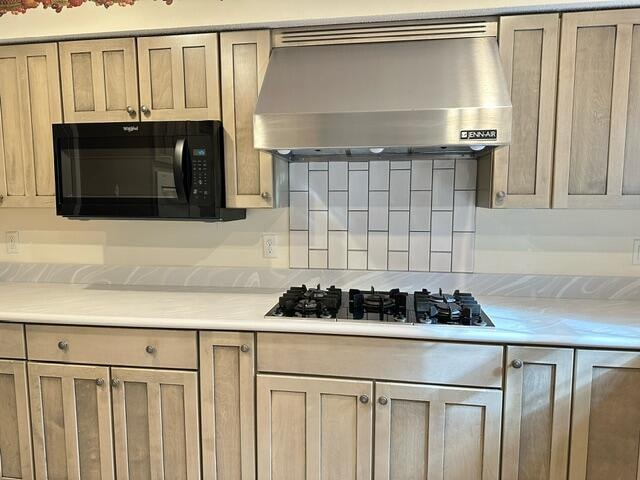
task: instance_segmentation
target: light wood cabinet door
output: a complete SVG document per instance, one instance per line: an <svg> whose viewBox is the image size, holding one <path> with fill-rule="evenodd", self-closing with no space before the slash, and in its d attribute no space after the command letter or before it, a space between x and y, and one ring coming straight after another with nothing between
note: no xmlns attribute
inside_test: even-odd
<svg viewBox="0 0 640 480"><path fill-rule="evenodd" d="M258 479L263 480L323 480L342 479L365 480L371 478L372 424L372 382L306 377L294 377L257 375L258 453Z"/></svg>
<svg viewBox="0 0 640 480"><path fill-rule="evenodd" d="M57 44L35 44L31 45L8 46L0 47L0 206L9 207L44 207L53 206L55 192L52 129L52 123L62 122Z"/></svg>
<svg viewBox="0 0 640 480"><path fill-rule="evenodd" d="M553 206L561 208L605 208L609 207L640 208L640 9L607 10L563 14L559 75Z"/></svg>
<svg viewBox="0 0 640 480"><path fill-rule="evenodd" d="M75 480L103 480L114 479L112 441L111 406L109 387L109 369L105 367L28 363L36 479Z"/></svg>
<svg viewBox="0 0 640 480"><path fill-rule="evenodd" d="M376 383L375 466L375 480L497 480L499 475L502 393L498 390L459 388L410 384Z"/></svg>
<svg viewBox="0 0 640 480"><path fill-rule="evenodd" d="M576 355L569 480L599 480L604 479L627 480L637 480L640 467L640 352L629 352L578 350Z"/></svg>
<svg viewBox="0 0 640 480"><path fill-rule="evenodd" d="M117 479L122 480L141 480L146 479L197 480L200 476L200 463L197 372L139 369L112 368L113 421L114 427Z"/></svg>
<svg viewBox="0 0 640 480"><path fill-rule="evenodd" d="M553 160L553 145L555 129L555 110L559 37L559 14L554 14L501 17L500 22L500 54L510 90L513 107L513 122L511 145L494 150L494 155L492 199L492 206L499 208L549 208L551 204L551 191Z"/></svg>
<svg viewBox="0 0 640 480"><path fill-rule="evenodd" d="M253 333L220 332L200 332L200 379L201 385L203 480L255 480L255 475L255 368L255 350Z"/></svg>
<svg viewBox="0 0 640 480"><path fill-rule="evenodd" d="M59 43L60 65L62 84L62 95L65 123L94 122L125 122L138 119L138 82L136 70L136 51L134 38L87 40L63 42Z"/></svg>
<svg viewBox="0 0 640 480"><path fill-rule="evenodd" d="M137 38L141 115L141 120L220 120L220 95L219 80L218 39L216 33L150 37Z"/></svg>
<svg viewBox="0 0 640 480"><path fill-rule="evenodd" d="M24 361L18 361L0 360L0 480L29 480L33 478L32 457L27 382L26 365Z"/></svg>
<svg viewBox="0 0 640 480"><path fill-rule="evenodd" d="M522 347L508 347L504 409L504 422L502 461L502 478L516 480L567 480L570 425L573 364L573 350L569 349Z"/></svg>
<svg viewBox="0 0 640 480"><path fill-rule="evenodd" d="M270 31L255 31L225 32L220 34L220 50L222 83L222 113L224 132L225 168L227 207L248 208L267 208L274 206L274 190L273 159L270 154L254 149L253 118L255 107L268 62L271 48Z"/></svg>

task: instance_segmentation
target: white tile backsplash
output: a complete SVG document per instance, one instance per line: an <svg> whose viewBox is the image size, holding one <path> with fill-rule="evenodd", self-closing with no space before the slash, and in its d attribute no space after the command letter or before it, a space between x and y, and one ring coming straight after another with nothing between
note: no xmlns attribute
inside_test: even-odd
<svg viewBox="0 0 640 480"><path fill-rule="evenodd" d="M410 196L410 170L392 170L390 173L390 189L389 204L390 210L409 210Z"/></svg>
<svg viewBox="0 0 640 480"><path fill-rule="evenodd" d="M328 206L328 171L309 171L309 210L327 210Z"/></svg>
<svg viewBox="0 0 640 480"><path fill-rule="evenodd" d="M329 176L329 190L334 191L338 190L342 190L346 191L348 188L348 169L346 161L331 161L328 166Z"/></svg>
<svg viewBox="0 0 640 480"><path fill-rule="evenodd" d="M369 193L369 230L375 230L386 231L388 230L389 210L389 192L385 191L375 191Z"/></svg>
<svg viewBox="0 0 640 480"><path fill-rule="evenodd" d="M477 162L473 158L456 159L449 157L431 158L417 155L407 160L398 160L291 162L290 167L290 262L291 268L301 268L457 272L472 272L474 259Z"/></svg>
<svg viewBox="0 0 640 480"><path fill-rule="evenodd" d="M369 167L369 190L373 191L382 190L389 190L389 161L382 161L371 161Z"/></svg>
<svg viewBox="0 0 640 480"><path fill-rule="evenodd" d="M347 269L347 231L329 231L328 236L328 268L333 269Z"/></svg>
<svg viewBox="0 0 640 480"><path fill-rule="evenodd" d="M296 191L294 192L290 192L290 230L308 230L308 192L300 192Z"/></svg>
<svg viewBox="0 0 640 480"><path fill-rule="evenodd" d="M453 210L454 190L454 170L452 169L433 170L432 210Z"/></svg>
<svg viewBox="0 0 640 480"><path fill-rule="evenodd" d="M389 213L389 251L408 251L409 223L409 212L401 211L393 211Z"/></svg>
<svg viewBox="0 0 640 480"><path fill-rule="evenodd" d="M349 201L348 210L368 210L368 171L349 171Z"/></svg>
<svg viewBox="0 0 640 480"><path fill-rule="evenodd" d="M354 211L350 211L348 219L348 250L367 250L368 212Z"/></svg>
<svg viewBox="0 0 640 480"><path fill-rule="evenodd" d="M344 191L330 191L328 196L329 200L329 205L328 230L347 230L348 220L348 192Z"/></svg>
<svg viewBox="0 0 640 480"><path fill-rule="evenodd" d="M387 270L388 240L388 232L379 232L369 231L368 250L368 270Z"/></svg>
<svg viewBox="0 0 640 480"><path fill-rule="evenodd" d="M328 211L309 211L309 249L326 249L327 247L328 223L327 225L328 217Z"/></svg>
<svg viewBox="0 0 640 480"><path fill-rule="evenodd" d="M289 167L289 177L290 191L308 191L308 163L300 161L296 161L294 162L290 162Z"/></svg>

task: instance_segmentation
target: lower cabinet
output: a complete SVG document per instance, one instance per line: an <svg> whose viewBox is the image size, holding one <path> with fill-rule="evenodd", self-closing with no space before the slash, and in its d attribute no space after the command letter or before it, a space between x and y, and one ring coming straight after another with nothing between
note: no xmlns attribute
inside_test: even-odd
<svg viewBox="0 0 640 480"><path fill-rule="evenodd" d="M200 332L200 364L203 480L256 480L255 458L255 355L254 334L250 332Z"/></svg>
<svg viewBox="0 0 640 480"><path fill-rule="evenodd" d="M419 480L432 479L455 480L497 480L499 476L502 394L499 390L477 389L409 384L376 383L375 460L375 480Z"/></svg>
<svg viewBox="0 0 640 480"><path fill-rule="evenodd" d="M507 347L507 359L503 426L502 478L514 480L566 480L568 464L573 364L573 349L523 347Z"/></svg>
<svg viewBox="0 0 640 480"><path fill-rule="evenodd" d="M159 479L174 480L196 480L200 478L200 464L197 373L184 371L112 368L113 420L116 451L116 470L118 480Z"/></svg>
<svg viewBox="0 0 640 480"><path fill-rule="evenodd" d="M637 480L640 467L640 352L623 352L580 350L576 353L570 463L570 480L597 480L604 479L627 480Z"/></svg>
<svg viewBox="0 0 640 480"><path fill-rule="evenodd" d="M30 426L26 366L25 361L0 360L0 480L29 480L33 478Z"/></svg>
<svg viewBox="0 0 640 480"><path fill-rule="evenodd" d="M114 478L113 463L113 450L111 420L111 401L109 389L109 368L105 367L28 363L29 376L36 479L57 479L107 480Z"/></svg>
<svg viewBox="0 0 640 480"><path fill-rule="evenodd" d="M257 375L257 411L258 479L263 480L295 480L344 479L365 480L371 478L373 404L372 406L373 382L309 377L291 377L267 375Z"/></svg>
<svg viewBox="0 0 640 480"><path fill-rule="evenodd" d="M196 480L200 474L197 372L33 363L29 363L29 376L36 479L105 480L117 478L121 480L156 479L173 479Z"/></svg>

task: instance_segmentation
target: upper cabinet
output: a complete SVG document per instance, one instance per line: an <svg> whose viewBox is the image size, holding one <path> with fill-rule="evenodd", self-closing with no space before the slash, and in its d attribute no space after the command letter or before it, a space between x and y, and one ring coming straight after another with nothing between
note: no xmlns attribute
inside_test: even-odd
<svg viewBox="0 0 640 480"><path fill-rule="evenodd" d="M60 43L60 59L65 122L124 122L134 120L220 120L219 70L217 33L151 37L137 39L131 38L64 42Z"/></svg>
<svg viewBox="0 0 640 480"><path fill-rule="evenodd" d="M609 207L640 208L640 8L608 11L571 13L563 15L559 74L553 206L563 208L604 208Z"/></svg>
<svg viewBox="0 0 640 480"><path fill-rule="evenodd" d="M142 120L220 120L220 103L218 45L217 33L151 37L137 39L140 92L140 108Z"/></svg>
<svg viewBox="0 0 640 480"><path fill-rule="evenodd" d="M221 67L222 75L222 116L225 135L225 167L227 206L233 208L266 208L282 205L281 193L286 187L286 174L282 174L282 160L275 159L269 154L255 149L253 134L253 114L270 55L271 45L270 31L257 31L227 32L220 34Z"/></svg>
<svg viewBox="0 0 640 480"><path fill-rule="evenodd" d="M549 208L551 203L551 189L553 162L553 148L559 33L559 15L554 14L502 17L500 23L500 53L512 99L513 109L513 124L511 145L494 151L491 197L491 206L502 208Z"/></svg>
<svg viewBox="0 0 640 480"><path fill-rule="evenodd" d="M60 43L60 64L62 84L62 96L66 123L93 122L125 122L138 118L138 85L136 69L136 59L135 38L113 39L64 42Z"/></svg>
<svg viewBox="0 0 640 480"><path fill-rule="evenodd" d="M0 206L9 207L38 207L53 206L54 192L52 123L62 122L57 48L55 44L36 44L32 45L6 46L0 48Z"/></svg>

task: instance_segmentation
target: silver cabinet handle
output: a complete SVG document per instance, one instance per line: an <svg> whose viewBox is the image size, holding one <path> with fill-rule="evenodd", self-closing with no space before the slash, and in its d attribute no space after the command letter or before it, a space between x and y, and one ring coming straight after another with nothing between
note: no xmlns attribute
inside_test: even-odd
<svg viewBox="0 0 640 480"><path fill-rule="evenodd" d="M369 402L369 398L368 395L362 395L359 397L359 401L364 404L367 404Z"/></svg>
<svg viewBox="0 0 640 480"><path fill-rule="evenodd" d="M118 388L120 385L120 380L116 378L113 378L111 381L111 386L114 388Z"/></svg>
<svg viewBox="0 0 640 480"><path fill-rule="evenodd" d="M506 192L502 191L500 191L496 193L496 204L500 205L505 202L504 201L506 198Z"/></svg>
<svg viewBox="0 0 640 480"><path fill-rule="evenodd" d="M519 359L514 359L511 363L512 367L518 369L522 368L523 366L523 361Z"/></svg>
<svg viewBox="0 0 640 480"><path fill-rule="evenodd" d="M388 404L388 398L384 396L380 396L378 399L378 403L383 406Z"/></svg>
<svg viewBox="0 0 640 480"><path fill-rule="evenodd" d="M2 195L0 195L0 204L2 204L4 200L4 196Z"/></svg>
<svg viewBox="0 0 640 480"><path fill-rule="evenodd" d="M127 106L126 109L127 112L132 118L136 116L137 112L136 111L133 107L129 106Z"/></svg>
<svg viewBox="0 0 640 480"><path fill-rule="evenodd" d="M67 341L64 340L60 340L57 345L58 349L63 351L67 351L69 346Z"/></svg>
<svg viewBox="0 0 640 480"><path fill-rule="evenodd" d="M105 383L103 378L97 378L96 380L96 384L98 387L102 387L104 384Z"/></svg>
<svg viewBox="0 0 640 480"><path fill-rule="evenodd" d="M151 112L151 110L146 105L142 105L140 106L140 110L144 115L149 116Z"/></svg>
<svg viewBox="0 0 640 480"><path fill-rule="evenodd" d="M241 352L246 353L247 353L251 350L249 345L245 344L242 344L240 348Z"/></svg>
<svg viewBox="0 0 640 480"><path fill-rule="evenodd" d="M263 200L267 200L271 197L270 193L265 191L261 193L261 198L265 199Z"/></svg>
<svg viewBox="0 0 640 480"><path fill-rule="evenodd" d="M157 350L156 349L154 346L150 345L147 345L145 349L146 353L151 354L155 354Z"/></svg>

